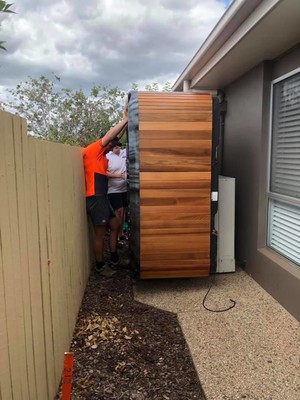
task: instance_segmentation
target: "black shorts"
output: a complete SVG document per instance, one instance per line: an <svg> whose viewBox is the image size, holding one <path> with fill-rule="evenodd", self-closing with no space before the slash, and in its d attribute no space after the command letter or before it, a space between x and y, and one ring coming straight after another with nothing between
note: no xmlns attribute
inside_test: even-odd
<svg viewBox="0 0 300 400"><path fill-rule="evenodd" d="M88 215L91 217L91 222L92 220L93 225L107 225L108 221L116 216L113 209L109 201L107 196L91 196L86 198L86 206Z"/></svg>
<svg viewBox="0 0 300 400"><path fill-rule="evenodd" d="M122 208L126 208L128 204L127 199L127 192L120 192L118 193L112 193L108 194L108 198L112 207L114 210Z"/></svg>

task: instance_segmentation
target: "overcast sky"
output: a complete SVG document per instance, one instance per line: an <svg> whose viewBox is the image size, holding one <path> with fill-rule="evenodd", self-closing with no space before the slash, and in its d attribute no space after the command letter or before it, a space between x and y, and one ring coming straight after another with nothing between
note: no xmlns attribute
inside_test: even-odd
<svg viewBox="0 0 300 400"><path fill-rule="evenodd" d="M61 87L88 90L94 85L100 84L119 88L126 91L130 89L133 82L138 83L141 90L146 83L156 82L163 84L168 81L173 84L230 4L231 0L55 0L10 0L14 5L10 8L18 14L1 14L0 40L4 40L8 52L0 51L0 100L5 98L5 90L25 81L29 75L35 79L41 75L49 77L54 73L61 77Z"/></svg>

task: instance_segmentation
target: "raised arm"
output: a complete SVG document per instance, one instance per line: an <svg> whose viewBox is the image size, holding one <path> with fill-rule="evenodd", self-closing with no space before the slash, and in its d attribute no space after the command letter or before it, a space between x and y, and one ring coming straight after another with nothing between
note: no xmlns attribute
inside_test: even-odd
<svg viewBox="0 0 300 400"><path fill-rule="evenodd" d="M127 118L123 118L122 121L117 124L108 131L101 140L102 140L102 146L104 147L123 131L126 127L128 122L128 118L126 117Z"/></svg>
<svg viewBox="0 0 300 400"><path fill-rule="evenodd" d="M119 135L119 138L123 135L126 130L126 127L128 123L128 103L126 100L123 111L123 117L122 121L117 124L113 127L106 133L102 139L102 146L104 147L116 137Z"/></svg>

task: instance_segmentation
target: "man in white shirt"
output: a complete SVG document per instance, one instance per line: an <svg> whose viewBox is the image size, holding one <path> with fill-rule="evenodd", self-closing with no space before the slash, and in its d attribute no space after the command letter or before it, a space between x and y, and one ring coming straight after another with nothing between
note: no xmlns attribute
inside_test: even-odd
<svg viewBox="0 0 300 400"><path fill-rule="evenodd" d="M122 144L120 143L118 138L115 138L112 142L113 148L106 156L108 160L108 164L107 175L109 179L108 182L108 197L116 215L119 219L120 223L120 228L118 236L118 244L120 247L125 244L120 240L123 236L123 229L125 220L125 216L127 205L127 187L126 164L126 149L121 149Z"/></svg>

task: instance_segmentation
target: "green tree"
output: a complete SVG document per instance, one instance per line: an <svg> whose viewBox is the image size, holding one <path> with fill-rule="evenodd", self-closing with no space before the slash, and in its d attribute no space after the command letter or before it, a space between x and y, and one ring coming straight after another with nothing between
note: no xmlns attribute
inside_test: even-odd
<svg viewBox="0 0 300 400"><path fill-rule="evenodd" d="M14 11L10 10L10 8L12 5L13 4L8 4L6 1L0 0L0 13L14 13ZM7 49L2 45L5 43L4 41L0 41L0 49L5 50Z"/></svg>
<svg viewBox="0 0 300 400"><path fill-rule="evenodd" d="M38 79L30 78L24 82L19 84L16 88L9 91L14 99L7 105L14 110L17 114L27 119L28 123L28 132L33 135L44 139L68 144L84 146L102 135L121 119L122 112L122 107L126 93L116 88L111 88L100 85L92 87L91 92L87 95L81 90L62 89L57 90L55 84L55 80L61 80L57 77L51 80L41 75Z"/></svg>
<svg viewBox="0 0 300 400"><path fill-rule="evenodd" d="M146 84L144 90L147 91L155 91L170 92L171 90L171 86L170 82L166 82L165 84L161 86L156 82L152 82L151 84ZM138 84L137 83L133 83L132 86L132 90L139 90Z"/></svg>

